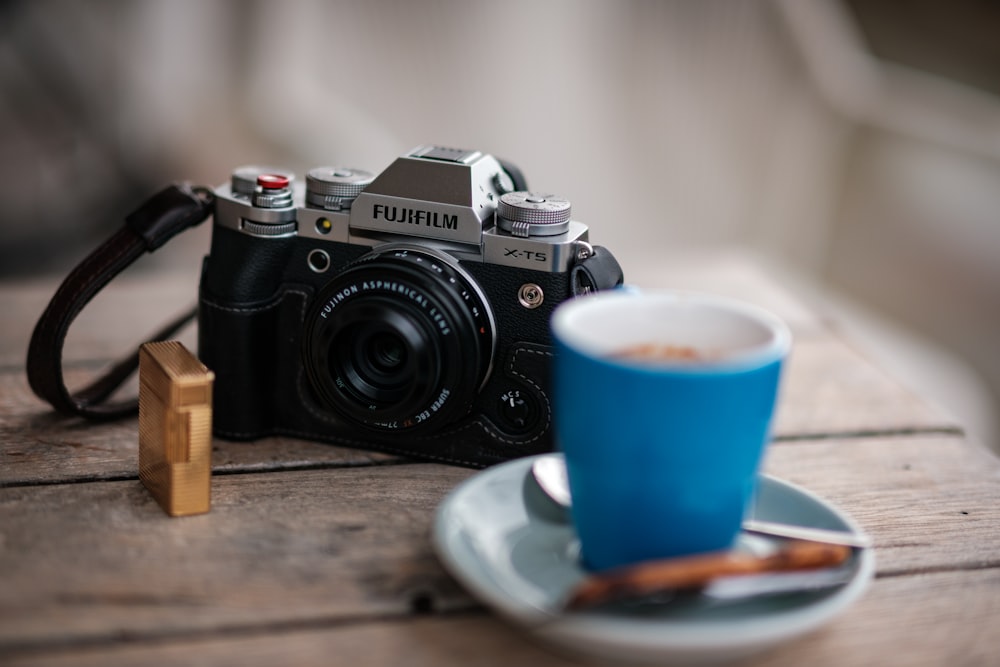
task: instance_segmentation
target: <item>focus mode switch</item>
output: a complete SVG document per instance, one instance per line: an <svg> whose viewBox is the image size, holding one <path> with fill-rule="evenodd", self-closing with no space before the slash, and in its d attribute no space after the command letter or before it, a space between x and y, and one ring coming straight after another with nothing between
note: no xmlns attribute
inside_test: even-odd
<svg viewBox="0 0 1000 667"><path fill-rule="evenodd" d="M518 389L511 389L502 394L499 400L499 414L505 425L515 431L524 431L530 429L534 424L537 418L538 411L535 397Z"/></svg>

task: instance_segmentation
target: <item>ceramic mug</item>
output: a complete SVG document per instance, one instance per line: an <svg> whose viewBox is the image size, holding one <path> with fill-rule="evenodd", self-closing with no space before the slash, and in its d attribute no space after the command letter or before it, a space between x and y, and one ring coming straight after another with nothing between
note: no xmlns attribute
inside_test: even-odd
<svg viewBox="0 0 1000 667"><path fill-rule="evenodd" d="M791 346L790 330L776 316L749 304L716 296L676 292L631 292L617 289L566 301L553 314L552 329L556 345L553 395L557 444L565 456L572 499L572 519L580 540L584 565L596 572L641 561L730 548L739 532L746 508L753 494L777 398L781 368Z"/></svg>

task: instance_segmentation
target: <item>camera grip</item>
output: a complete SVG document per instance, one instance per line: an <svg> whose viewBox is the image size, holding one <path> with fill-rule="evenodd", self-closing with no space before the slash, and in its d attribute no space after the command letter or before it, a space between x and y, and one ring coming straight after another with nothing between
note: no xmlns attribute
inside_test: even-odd
<svg viewBox="0 0 1000 667"><path fill-rule="evenodd" d="M255 439L273 433L284 415L293 408L295 391L288 374L280 371L300 367L298 334L311 293L300 287L288 287L266 302L243 304L221 303L203 289L200 299L198 317L198 348L201 361L215 373L214 412L214 432L227 438L239 440ZM274 346L277 340L285 341L286 345Z"/></svg>

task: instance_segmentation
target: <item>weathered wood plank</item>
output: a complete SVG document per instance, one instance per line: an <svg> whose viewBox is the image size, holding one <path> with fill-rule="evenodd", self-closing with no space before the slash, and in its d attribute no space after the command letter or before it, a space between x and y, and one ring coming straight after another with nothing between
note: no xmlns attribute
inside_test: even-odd
<svg viewBox="0 0 1000 667"><path fill-rule="evenodd" d="M428 533L431 514L445 492L473 471L446 466L417 464L386 467L272 473L214 477L211 513L179 519L167 518L138 481L0 488L0 524L4 541L0 553L0 645L99 637L109 640L123 632L143 635L194 629L287 622L296 619L361 617L384 613L403 614L426 595L442 606L469 600L442 571L430 548Z"/></svg>
<svg viewBox="0 0 1000 667"><path fill-rule="evenodd" d="M111 641L122 633L143 636L303 622L338 622L381 615L402 616L415 607L464 608L475 606L438 564L428 538L434 510L447 491L474 472L431 463L379 467L221 476L213 480L213 508L209 515L176 519L166 517L137 481L0 488L0 521L5 539L0 554L0 646L43 644L54 641ZM853 514L876 539L879 573L884 576L937 571L1000 568L1000 484L997 461L960 456L962 440L942 437L784 443L773 447L767 469L828 497Z"/></svg>
<svg viewBox="0 0 1000 667"><path fill-rule="evenodd" d="M823 337L796 340L783 377L780 400L775 420L775 435L779 438L802 438L830 435L872 435L881 433L961 430L954 418L931 406L901 385L849 346L836 338Z"/></svg>
<svg viewBox="0 0 1000 667"><path fill-rule="evenodd" d="M815 338L797 342L786 374L775 429L777 438L796 439L820 436L944 430L957 429L953 420L922 402L844 344L832 338ZM31 394L22 371L0 372L0 484L29 483L77 479L115 479L137 475L137 423L134 419L108 424L95 424L59 417ZM274 438L255 443L233 443L215 439L212 466L217 471L265 470L314 465L359 465L393 459L382 455L283 438ZM76 383L87 374L82 369L73 369L67 376Z"/></svg>
<svg viewBox="0 0 1000 667"><path fill-rule="evenodd" d="M1000 624L1000 569L952 572L878 579L866 596L829 626L808 637L781 648L753 663L773 667L798 667L805 664L856 667L869 665L910 667L950 665L996 665L998 647L996 629Z"/></svg>
<svg viewBox="0 0 1000 667"><path fill-rule="evenodd" d="M6 655L9 667L50 666L180 665L201 664L270 667L274 665L354 665L389 664L415 667L521 665L562 666L592 664L540 643L491 614L468 614L346 623L320 622L313 625L252 629L244 633L223 633L155 641L118 641L83 647L47 647L35 652ZM1000 570L991 570L879 579L861 600L820 630L742 664L746 667L835 667L973 665L993 665L996 659L996 629L1000 624Z"/></svg>
<svg viewBox="0 0 1000 667"><path fill-rule="evenodd" d="M782 443L770 447L766 463L768 472L812 490L851 513L876 540L879 573L883 575L928 571L943 568L967 568L1000 567L1000 460L987 450L958 437L897 437L877 439L853 439Z"/></svg>

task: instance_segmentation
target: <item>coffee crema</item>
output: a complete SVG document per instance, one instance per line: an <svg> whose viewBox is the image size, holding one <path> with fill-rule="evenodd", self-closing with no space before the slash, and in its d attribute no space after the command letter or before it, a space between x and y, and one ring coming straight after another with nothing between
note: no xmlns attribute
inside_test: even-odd
<svg viewBox="0 0 1000 667"><path fill-rule="evenodd" d="M640 343L612 353L611 357L615 359L645 361L670 361L693 362L705 362L718 359L719 355L709 353L691 346L654 343Z"/></svg>

